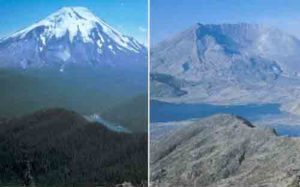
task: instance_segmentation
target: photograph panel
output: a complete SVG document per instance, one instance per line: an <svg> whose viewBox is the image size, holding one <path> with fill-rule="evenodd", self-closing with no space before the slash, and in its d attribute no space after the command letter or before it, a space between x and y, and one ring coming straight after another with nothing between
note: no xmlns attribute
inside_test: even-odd
<svg viewBox="0 0 300 187"><path fill-rule="evenodd" d="M151 90L150 129L150 168L151 186L222 187L252 187L261 186L276 187L299 186L300 157L299 152L300 138L300 122L298 98L300 94L300 65L300 40L299 13L300 3L296 1L278 1L262 0L244 1L190 0L173 2L169 0L163 1L151 0L151 39L150 86Z"/></svg>
<svg viewBox="0 0 300 187"><path fill-rule="evenodd" d="M18 0L4 0L0 2L1 23L0 34L0 186L135 186L147 186L148 164L148 138L147 134L148 122L148 62L147 30L148 22L148 0L135 0L131 1L121 0L104 1L92 0L59 1L43 0L22 1Z"/></svg>

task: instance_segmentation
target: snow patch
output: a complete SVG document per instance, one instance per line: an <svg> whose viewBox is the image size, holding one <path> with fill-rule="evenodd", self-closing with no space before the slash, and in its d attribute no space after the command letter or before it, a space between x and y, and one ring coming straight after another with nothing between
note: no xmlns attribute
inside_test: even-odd
<svg viewBox="0 0 300 187"><path fill-rule="evenodd" d="M97 44L100 49L101 49L103 45L101 41L99 40L97 40Z"/></svg>

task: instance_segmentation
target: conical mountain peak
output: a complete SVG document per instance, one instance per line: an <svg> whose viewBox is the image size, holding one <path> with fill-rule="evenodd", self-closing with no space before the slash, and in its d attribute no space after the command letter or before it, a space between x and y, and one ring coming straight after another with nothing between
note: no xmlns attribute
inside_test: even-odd
<svg viewBox="0 0 300 187"><path fill-rule="evenodd" d="M10 64L20 64L24 68L31 66L41 66L54 63L64 65L69 62L81 63L83 62L95 64L113 64L128 59L128 62L137 62L141 57L145 59L146 50L144 46L131 37L126 36L98 17L87 8L83 7L63 7L40 21L0 41L0 59L2 52L4 60ZM11 52L6 51L15 50L14 55L10 57Z"/></svg>

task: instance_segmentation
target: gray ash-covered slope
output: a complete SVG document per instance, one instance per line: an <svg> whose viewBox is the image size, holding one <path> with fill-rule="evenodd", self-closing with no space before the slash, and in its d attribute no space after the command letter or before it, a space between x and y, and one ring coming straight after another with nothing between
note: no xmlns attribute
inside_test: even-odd
<svg viewBox="0 0 300 187"><path fill-rule="evenodd" d="M211 101L216 101L222 97L229 100L243 96L250 97L253 93L247 94L253 90L259 90L260 96L265 94L265 91L272 89L280 89L280 85L287 85L286 80L299 82L299 77L300 67L299 62L300 40L277 29L261 25L241 23L243 24L210 24L206 25L202 24L198 24L178 34L173 37L158 44L152 51L151 55L152 87L153 89L152 94L153 98L165 99L176 98L182 98L183 101L202 101L206 100ZM280 98L275 95L274 98Z"/></svg>
<svg viewBox="0 0 300 187"><path fill-rule="evenodd" d="M39 67L47 65L58 65L62 71L64 67L70 64L91 65L98 65L131 67L132 65L146 67L146 48L132 37L125 36L96 16L86 8L82 7L64 7L40 21L26 28L0 40L0 67L20 67L24 68L33 67Z"/></svg>
<svg viewBox="0 0 300 187"><path fill-rule="evenodd" d="M127 181L139 186L142 182L147 180L147 135L144 133L120 133L112 131L99 123L90 123L77 113L62 109L57 108L53 109L42 110L22 117L0 120L0 186L20 186L34 184L38 186L113 186Z"/></svg>
<svg viewBox="0 0 300 187"><path fill-rule="evenodd" d="M153 186L178 186L195 187L256 187L260 186L271 187L298 187L300 182L299 180L300 172L300 139L277 136L275 131L270 129L255 127L247 121L241 118L234 116L220 114L200 120L187 123L183 123L183 126L174 131L167 133L151 145L151 178Z"/></svg>

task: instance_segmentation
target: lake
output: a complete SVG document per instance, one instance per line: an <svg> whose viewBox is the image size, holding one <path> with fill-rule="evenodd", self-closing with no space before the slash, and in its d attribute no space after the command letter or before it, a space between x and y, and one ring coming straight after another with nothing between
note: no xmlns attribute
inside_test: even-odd
<svg viewBox="0 0 300 187"><path fill-rule="evenodd" d="M282 115L282 112L280 110L280 104L258 104L236 105L223 105L201 104L177 104L151 100L150 114L151 118L150 119L151 123L162 122L167 122L187 120L194 118L202 118L221 113L227 114L231 114L240 116L252 122L259 121L257 120L264 119L267 115L268 117L273 116ZM274 124L273 128L274 128L279 135L286 136L300 136L300 126L295 126L278 124Z"/></svg>
<svg viewBox="0 0 300 187"><path fill-rule="evenodd" d="M300 137L300 125L276 125L272 127L275 129L276 129L276 131L279 135L283 136L296 137Z"/></svg>
<svg viewBox="0 0 300 187"><path fill-rule="evenodd" d="M245 118L251 121L255 121L258 120L266 115L278 115L282 112L279 110L280 106L279 104L259 104L237 105L222 105L200 104L176 104L152 100L151 103L151 122L165 122L187 120L193 118L201 118L210 116L216 114L220 113L231 114L237 115Z"/></svg>

